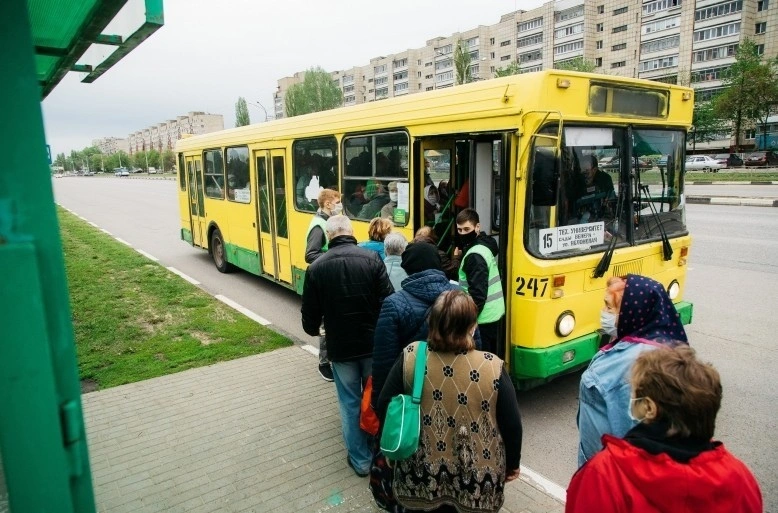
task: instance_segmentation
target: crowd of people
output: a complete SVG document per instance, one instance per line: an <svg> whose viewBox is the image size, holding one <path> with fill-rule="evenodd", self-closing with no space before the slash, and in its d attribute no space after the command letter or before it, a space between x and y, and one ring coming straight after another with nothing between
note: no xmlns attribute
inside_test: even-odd
<svg viewBox="0 0 778 513"><path fill-rule="evenodd" d="M319 210L308 228L301 325L310 336L320 336L319 373L327 380L334 379L348 464L359 477L372 477L383 458L373 436L380 437L388 403L397 394L410 393L420 341L427 341L418 450L409 458L380 466L391 470L391 482L384 491L392 495L391 507L383 500L379 505L392 511L495 512L502 508L506 483L519 477L523 430L514 386L502 360L501 334L505 312L496 241L480 229L479 213L466 207L456 217L456 248L450 256L439 250L429 229L420 229L411 242L380 217L371 220L368 241L357 242L337 191L324 189L319 196ZM566 512L762 512L761 492L750 470L712 437L723 390L715 368L697 359L676 310L662 285L644 276L613 277L608 282L601 316L602 331L610 337L580 378L578 469L568 489ZM369 433L359 426L365 397L379 418L379 434ZM364 391L370 377L373 393Z"/></svg>

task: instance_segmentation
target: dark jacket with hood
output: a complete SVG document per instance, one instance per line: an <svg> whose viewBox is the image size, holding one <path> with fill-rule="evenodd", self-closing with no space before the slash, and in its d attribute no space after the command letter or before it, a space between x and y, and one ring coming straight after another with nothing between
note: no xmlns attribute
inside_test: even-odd
<svg viewBox="0 0 778 513"><path fill-rule="evenodd" d="M314 261L306 271L302 300L302 325L305 333L317 337L323 317L329 359L334 362L351 361L373 356L373 336L383 300L394 291L387 274L385 265L376 252L357 247L355 237L342 235L330 240L328 251Z"/></svg>
<svg viewBox="0 0 778 513"><path fill-rule="evenodd" d="M435 269L429 269L409 275L402 283L402 290L391 295L384 302L377 322L373 346L373 364L372 371L373 381L372 404L376 405L380 393L389 372L402 351L409 343L419 340L426 340L428 330L427 315L430 308L439 295L448 290L457 290L459 286L451 283L442 271ZM476 330L476 344L480 347L480 337Z"/></svg>
<svg viewBox="0 0 778 513"><path fill-rule="evenodd" d="M489 277L489 271L487 263L484 258L477 254L472 254L464 258L470 248L476 244L481 244L487 247L497 259L498 251L498 246L495 239L481 232L473 243L462 249L462 254L461 258L464 259L464 272L467 277L468 287L468 292L474 301L480 314L484 307L486 301Z"/></svg>

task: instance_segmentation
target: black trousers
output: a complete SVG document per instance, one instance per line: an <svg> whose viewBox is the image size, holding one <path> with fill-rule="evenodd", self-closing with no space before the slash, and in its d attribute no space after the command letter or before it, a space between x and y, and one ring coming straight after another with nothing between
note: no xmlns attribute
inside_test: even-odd
<svg viewBox="0 0 778 513"><path fill-rule="evenodd" d="M481 350L493 353L494 354L501 358L504 358L502 345L500 342L500 331L502 324L502 319L491 323L478 324L478 328L480 333L482 344Z"/></svg>

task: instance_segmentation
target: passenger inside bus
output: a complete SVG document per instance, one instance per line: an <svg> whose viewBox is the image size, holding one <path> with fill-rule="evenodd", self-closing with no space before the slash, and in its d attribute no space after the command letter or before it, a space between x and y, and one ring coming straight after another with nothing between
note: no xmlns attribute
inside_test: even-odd
<svg viewBox="0 0 778 513"><path fill-rule="evenodd" d="M384 184L380 181L371 179L367 181L365 192L365 197L368 201L359 212L358 217L362 219L371 219L381 212L382 207L390 201L389 195Z"/></svg>
<svg viewBox="0 0 778 513"><path fill-rule="evenodd" d="M607 217L612 217L612 209L616 198L612 178L606 173L599 169L597 157L592 154L581 157L580 174L575 178L574 207L573 214L579 223L586 223L605 219Z"/></svg>

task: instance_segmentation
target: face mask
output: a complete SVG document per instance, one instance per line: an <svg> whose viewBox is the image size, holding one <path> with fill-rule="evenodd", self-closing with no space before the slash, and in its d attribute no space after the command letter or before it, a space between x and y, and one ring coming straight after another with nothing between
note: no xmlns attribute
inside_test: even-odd
<svg viewBox="0 0 778 513"><path fill-rule="evenodd" d="M645 418L645 417L641 418L637 418L633 415L632 411L634 402L640 400L645 399L645 397L640 397L638 398L631 398L628 405L628 415L631 420L638 423L642 422Z"/></svg>
<svg viewBox="0 0 778 513"><path fill-rule="evenodd" d="M472 231L465 234L457 234L458 244L458 248L463 248L467 247L473 243L477 239L478 235L475 230Z"/></svg>
<svg viewBox="0 0 778 513"><path fill-rule="evenodd" d="M398 194L399 193L390 191L389 194L390 199L392 202L396 202L398 197Z"/></svg>
<svg viewBox="0 0 778 513"><path fill-rule="evenodd" d="M331 211L331 215L340 215L343 211L343 204L341 203L337 203L332 206Z"/></svg>
<svg viewBox="0 0 778 513"><path fill-rule="evenodd" d="M608 335L612 337L617 335L617 329L616 324L617 318L617 314L609 312L603 310L601 313L601 326L604 332Z"/></svg>

